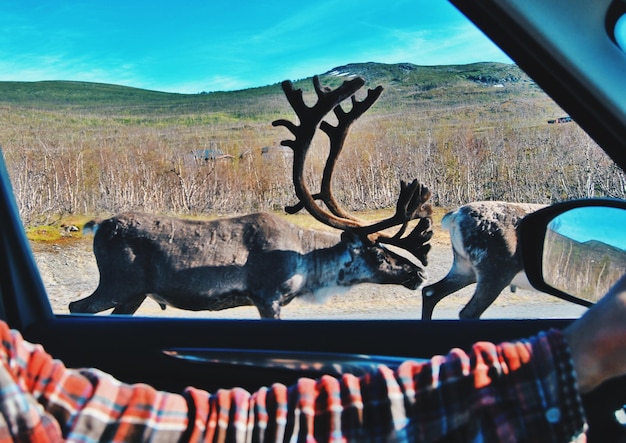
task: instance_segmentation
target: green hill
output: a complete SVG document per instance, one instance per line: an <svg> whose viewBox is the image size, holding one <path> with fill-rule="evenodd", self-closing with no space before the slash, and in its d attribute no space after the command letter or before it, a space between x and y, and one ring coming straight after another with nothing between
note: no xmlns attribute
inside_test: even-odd
<svg viewBox="0 0 626 443"><path fill-rule="evenodd" d="M279 84L237 91L190 94L167 93L106 84L69 81L43 81L39 82L0 82L0 104L34 109L56 111L60 110L86 112L101 115L178 115L194 113L224 113L236 118L264 118L269 114L284 113L287 107ZM419 66L407 63L394 64L360 63L341 66L320 75L323 83L333 86L350 76L357 75L364 77L369 87L384 86L385 91L377 106L371 112L384 111L401 105L414 107L433 106L453 106L463 102L471 94L473 101L500 101L506 97L512 97L538 90L530 79L514 65L495 63L482 63L452 66ZM296 80L296 86L308 91L312 90L311 78Z"/></svg>
<svg viewBox="0 0 626 443"><path fill-rule="evenodd" d="M572 294L577 294L581 297L595 302L601 298L617 280L621 277L626 266L626 251L598 240L587 241L582 243L551 230L547 231L544 253L544 263L551 263L550 269L546 271L546 281L555 287Z"/></svg>
<svg viewBox="0 0 626 443"><path fill-rule="evenodd" d="M291 136L285 128L272 127L272 120L296 118L279 84L230 92L176 94L105 84L62 81L0 82L0 141L24 220L29 222L73 213L109 214L130 208L147 212L205 214L275 210L294 202L289 160L271 161L262 152ZM513 64L486 63L450 66L419 66L411 64L352 63L320 73L322 85L332 87L353 76L363 76L369 89L382 84L385 90L374 106L353 125L334 178L338 199L354 210L393 207L399 181L417 178L431 188L433 204L448 207L472 200L487 199L546 202L584 195L588 189L589 173L577 171L586 158L593 162L599 185L614 190L612 166L589 154L590 139L574 124L550 126L546 121L562 116L563 111ZM307 174L312 182L324 166L327 139L321 134L313 139ZM311 105L316 101L311 78L293 79L296 88L302 88L305 102ZM197 162L197 152L223 152L228 160ZM357 92L358 99L365 97L366 89Z"/></svg>

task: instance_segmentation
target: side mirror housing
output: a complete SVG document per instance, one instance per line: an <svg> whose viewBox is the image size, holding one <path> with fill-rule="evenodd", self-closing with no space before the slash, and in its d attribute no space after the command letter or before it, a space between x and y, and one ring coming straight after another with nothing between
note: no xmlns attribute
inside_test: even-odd
<svg viewBox="0 0 626 443"><path fill-rule="evenodd" d="M530 214L523 219L519 227L519 242L524 268L530 282L536 289L575 303L589 306L601 298L608 290L626 271L626 201L601 198L574 200L556 204Z"/></svg>

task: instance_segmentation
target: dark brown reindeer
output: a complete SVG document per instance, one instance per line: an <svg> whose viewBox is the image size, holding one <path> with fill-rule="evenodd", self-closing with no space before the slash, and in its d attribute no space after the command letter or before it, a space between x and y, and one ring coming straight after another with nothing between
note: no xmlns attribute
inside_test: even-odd
<svg viewBox="0 0 626 443"><path fill-rule="evenodd" d="M294 90L290 82L283 82L283 89L301 124L297 125L285 120L274 121L274 126L285 126L296 138L281 143L294 149L293 175L296 194L301 201L292 210L304 207L319 221L343 231L341 235L303 229L287 222L277 215L261 213L212 221L194 221L137 213L123 213L103 221L89 224L95 228L94 251L100 273L100 282L94 294L69 304L72 313L95 313L112 308L114 314L133 314L148 296L165 308L166 305L189 310L220 310L240 306L256 306L262 318L280 318L281 308L296 297L306 295L318 297L361 283L395 284L416 290L425 279L424 268L411 260L386 248L383 244L395 245L411 253L425 265L431 236L431 210L427 202L430 192L416 181L409 184L402 183L395 216L370 224L359 221L342 210L333 196L330 184L334 166L351 124L375 102L383 88L371 89L363 101L355 100L354 95L365 83L359 78L347 81L334 90L323 89L315 77L316 104L310 108L304 104L301 90ZM329 136L331 148L319 194L311 195L302 177L305 158L314 134L318 126ZM339 123L335 127L322 121L332 109ZM389 236L379 231L401 224L397 235ZM351 112L344 112L339 102L352 97ZM410 235L403 237L409 221L420 218ZM323 200L332 213L317 205L315 199Z"/></svg>
<svg viewBox="0 0 626 443"><path fill-rule="evenodd" d="M510 286L513 292L517 287L524 289L533 289L525 275L518 247L518 239L517 228L523 217L545 206L537 204L514 203L497 201L481 201L468 204L446 214L442 220L442 228L449 230L453 253L453 264L447 275L441 280L422 289L422 319L430 320L436 304L447 296L471 284L476 283L475 291L471 299L460 312L460 319L475 319L480 317L506 287Z"/></svg>

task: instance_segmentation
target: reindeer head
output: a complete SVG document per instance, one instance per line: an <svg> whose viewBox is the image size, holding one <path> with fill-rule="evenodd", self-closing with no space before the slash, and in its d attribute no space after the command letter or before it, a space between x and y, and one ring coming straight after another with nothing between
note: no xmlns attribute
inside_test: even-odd
<svg viewBox="0 0 626 443"><path fill-rule="evenodd" d="M415 290L424 280L425 276L423 269L405 257L386 248L383 244L396 246L412 254L425 266L432 236L432 209L427 202L430 197L430 191L416 180L409 183L402 181L394 215L386 219L374 222L360 220L341 208L332 191L332 174L352 123L372 106L382 92L383 88L369 89L366 98L359 102L354 95L366 82L358 77L344 82L336 89L323 88L317 76L313 80L317 101L311 108L304 103L302 90L295 90L290 81L283 81L282 87L288 100L298 117L300 125L281 119L273 122L273 126L285 126L294 136L295 140L284 140L280 143L294 150L293 180L299 203L285 209L292 214L303 208L319 221L327 225L344 231L344 243L349 244L349 239L358 238L359 245L350 245L351 255L359 254L362 261L368 262L372 273L376 274L371 281L382 283L400 283ZM303 177L305 159L318 126L327 135L330 143L329 155L324 170L319 193L312 195ZM335 126L323 120L332 109L339 123ZM344 111L340 103L350 97L353 106L349 112ZM404 236L410 221L420 219L409 235ZM397 226L401 226L393 236L382 231ZM363 282L363 273L358 273L354 264L350 270L361 277L359 282ZM344 279L349 280L348 271L344 271ZM319 206L316 200L321 200L326 207Z"/></svg>
<svg viewBox="0 0 626 443"><path fill-rule="evenodd" d="M408 258L393 251L374 240L359 235L351 231L343 231L341 238L348 258L344 263L343 267L339 270L337 283L341 286L350 286L360 283L399 284L413 290L418 288L427 278L425 271Z"/></svg>

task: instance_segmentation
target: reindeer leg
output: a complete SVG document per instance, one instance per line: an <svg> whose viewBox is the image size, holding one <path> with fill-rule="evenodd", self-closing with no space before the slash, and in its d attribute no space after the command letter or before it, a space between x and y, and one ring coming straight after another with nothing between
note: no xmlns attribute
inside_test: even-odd
<svg viewBox="0 0 626 443"><path fill-rule="evenodd" d="M281 308L279 301L275 299L269 300L263 300L254 303L259 312L261 318L266 319L275 319L280 320Z"/></svg>
<svg viewBox="0 0 626 443"><path fill-rule="evenodd" d="M431 320L434 309L437 303L447 296L467 286L476 282L475 278L471 275L449 273L445 278L431 285L424 287L422 291L422 320Z"/></svg>
<svg viewBox="0 0 626 443"><path fill-rule="evenodd" d="M422 291L422 320L431 320L434 309L437 303L447 296L471 284L476 283L476 277L472 267L468 260L453 251L454 255L453 265L447 275L439 281L431 285L424 287Z"/></svg>
<svg viewBox="0 0 626 443"><path fill-rule="evenodd" d="M89 296L76 301L70 302L68 306L70 313L94 314L114 307L115 305L112 299L109 295L109 290L104 289L100 284L97 289Z"/></svg>
<svg viewBox="0 0 626 443"><path fill-rule="evenodd" d="M485 274L488 278L478 280L474 294L466 306L461 310L459 315L461 319L478 319L482 314L495 300L499 295L510 283L515 274L511 275L505 272L499 274L492 272Z"/></svg>
<svg viewBox="0 0 626 443"><path fill-rule="evenodd" d="M146 295L142 295L130 301L120 304L115 307L111 314L115 314L118 315L123 314L130 315L134 314L146 298Z"/></svg>
<svg viewBox="0 0 626 443"><path fill-rule="evenodd" d="M259 312L261 318L266 319L275 319L280 320L280 308L278 305L277 307L264 305L265 306L256 306Z"/></svg>

